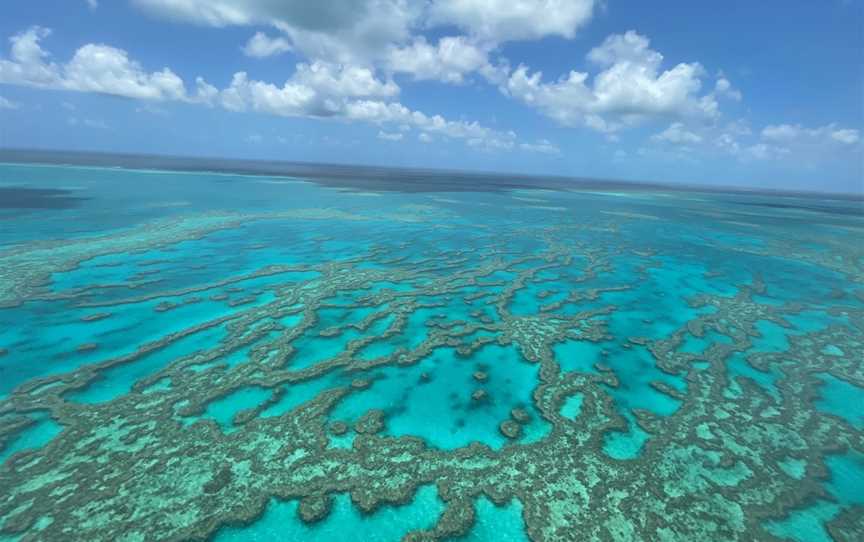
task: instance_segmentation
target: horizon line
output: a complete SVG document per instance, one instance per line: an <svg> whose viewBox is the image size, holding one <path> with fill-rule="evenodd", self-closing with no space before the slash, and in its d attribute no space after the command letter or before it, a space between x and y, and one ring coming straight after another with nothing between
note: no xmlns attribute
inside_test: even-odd
<svg viewBox="0 0 864 542"><path fill-rule="evenodd" d="M14 153L30 154L32 159L36 155L64 154L76 156L86 160L88 154L106 157L151 158L176 161L195 160L247 164L267 164L306 167L321 167L422 173L436 175L456 174L494 179L517 176L527 179L550 180L567 183L592 182L643 189L667 188L677 191L701 191L715 193L730 193L769 194L785 196L821 196L829 199L864 200L864 188L859 192L837 192L728 184L708 184L667 181L621 179L542 173L511 172L492 170L439 168L430 167L377 165L337 162L322 162L274 159L223 157L203 155L124 152L97 150L84 150L0 147L0 163L52 165L57 166L68 165L110 168L175 171L195 171L206 173L207 169L198 169L173 167L169 164L159 164L153 167L141 166L130 167L122 164L74 163L55 161L35 161L15 159ZM225 172L254 176L296 176L286 171L229 169ZM520 186L516 188L532 188L529 186Z"/></svg>

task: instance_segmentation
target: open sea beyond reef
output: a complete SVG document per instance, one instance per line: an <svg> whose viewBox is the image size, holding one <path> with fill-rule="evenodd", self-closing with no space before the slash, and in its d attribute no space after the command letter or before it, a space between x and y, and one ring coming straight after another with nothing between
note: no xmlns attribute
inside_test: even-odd
<svg viewBox="0 0 864 542"><path fill-rule="evenodd" d="M748 192L562 179L290 164L4 151L0 161L0 540L165 541L617 540L703 541L732 540L864 541L864 203L860 197Z"/></svg>

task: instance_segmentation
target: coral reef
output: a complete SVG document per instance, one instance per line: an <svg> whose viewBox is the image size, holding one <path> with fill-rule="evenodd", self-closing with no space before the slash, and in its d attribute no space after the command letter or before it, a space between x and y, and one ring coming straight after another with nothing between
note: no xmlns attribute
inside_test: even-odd
<svg viewBox="0 0 864 542"><path fill-rule="evenodd" d="M151 302L154 318L214 302L225 309L206 321L136 344L131 351L104 358L94 342L74 347L94 359L71 369L25 381L0 400L0 444L6 446L35 423L33 413L45 413L63 430L43 447L12 452L0 470L0 534L31 540L205 540L225 525L253 524L273 498L297 501L300 520L314 525L331 515L334 495L348 492L355 507L370 515L383 505L410 502L421 486L433 484L446 508L432 527L406 533L406 540L441 540L470 532L481 496L500 506L518 499L527 535L533 540L773 540L766 523L826 497L827 455L864 451L864 431L843 417L817 408L825 374L864 391L864 302L861 297L862 249L821 237L791 239L766 226L765 243L730 245L720 238L701 241L724 255L795 260L837 275L833 300L826 304L819 293L769 300L778 282L755 272L739 281L722 274L733 269L669 270L695 259L662 240L647 248L638 232L667 226L662 213L612 210L600 221L565 217L545 226L509 224L487 233L479 224L470 244L441 228L435 239L441 250L411 254L403 237L379 238L367 248L352 247L350 256L311 262L268 263L253 271L185 286L157 287L109 297L107 284L59 292L49 289L51 278L94 258L169 247L263 221L389 222L405 226L438 224L444 216L437 206L412 204L377 218L335 209L300 210L271 215L209 214L162 220L103 237L26 244L0 253L0 305L12 310L26 301L69 304L70 310L99 309L80 318L90 326L119 319L127 307ZM443 373L465 377L452 383L454 412L466 417L491 412L488 431L497 438L448 449L392 429L413 394L441 383ZM224 334L155 365L105 401L83 402L75 398L189 340L218 330ZM835 540L854 540L861 535L864 506L852 503L826 524ZM610 435L636 435L646 435L633 458L621 459L609 454ZM338 409L377 393L386 384L393 402L349 417ZM217 418L213 412L220 400L245 394L251 398ZM577 417L562 415L566 400L577 395L582 399ZM787 345L768 349L766 330L780 330ZM431 357L446 348L455 352L446 369ZM561 354L568 347L595 349L597 356ZM331 445L331 437L354 435L350 448ZM526 389L526 402L511 396L509 384ZM516 351L516 360L492 356L496 348ZM311 253L335 240L324 236L312 241ZM677 291L686 281L702 281L684 296ZM523 370L537 375L532 381L511 382ZM248 244L263 254L270 246L253 238ZM790 461L803 465L799 476L790 475ZM704 348L684 349L688 341L705 341ZM804 325L815 312L824 326Z"/></svg>

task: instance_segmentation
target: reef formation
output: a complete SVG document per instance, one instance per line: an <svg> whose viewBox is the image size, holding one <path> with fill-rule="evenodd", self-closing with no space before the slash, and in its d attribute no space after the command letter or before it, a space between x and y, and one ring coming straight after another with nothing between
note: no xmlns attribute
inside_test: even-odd
<svg viewBox="0 0 864 542"><path fill-rule="evenodd" d="M378 216L333 208L257 214L210 213L162 219L103 236L21 244L0 254L0 307L17 312L39 304L55 307L78 326L109 325L132 307L144 307L156 319L211 305L207 318L154 337L144 337L120 353L92 341L64 344L70 368L24 380L0 399L0 447L11 447L16 438L49 419L61 429L43 445L8 454L0 469L0 538L28 540L209 540L227 526L253 525L274 499L299 501L298 520L313 525L326 520L340 493L367 516L383 506L410 503L423 488L432 486L443 505L441 516L427 526L404 533L404 540L447 540L471 533L482 497L501 507L518 500L526 536L532 540L783 540L782 532L770 526L819 501L838 504L823 529L835 540L853 541L864 533L862 501L832 493L829 457L864 455L864 420L822 405L829 386L847 386L858 399L864 394L864 250L845 239L818 232L787 236L783 225L722 225L681 249L665 235L705 209L671 219L655 207L581 217L575 207L552 221L538 224L512 217L496 224L428 203L408 205ZM147 268L194 271L205 262L186 257L188 248L231 237L254 259L279 241L257 238L256 227L275 234L326 223L348 225L297 244L318 258L271 260L234 274L174 285ZM54 289L51 281L64 274L122 266L127 255L161 252L165 260L139 259L130 280ZM355 221L370 224L363 243L352 243ZM1 363L14 358L19 344L3 344ZM711 235L726 228L757 243ZM796 293L793 275L816 290ZM332 258L334 242L351 244Z"/></svg>

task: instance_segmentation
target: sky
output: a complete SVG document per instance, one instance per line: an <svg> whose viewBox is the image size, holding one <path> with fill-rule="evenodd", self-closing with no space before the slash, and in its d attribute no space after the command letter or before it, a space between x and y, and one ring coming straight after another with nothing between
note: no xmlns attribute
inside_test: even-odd
<svg viewBox="0 0 864 542"><path fill-rule="evenodd" d="M862 0L728 0L724 2L581 0L4 0L0 20L0 147L78 150L461 169L633 180L864 193L864 49Z"/></svg>

